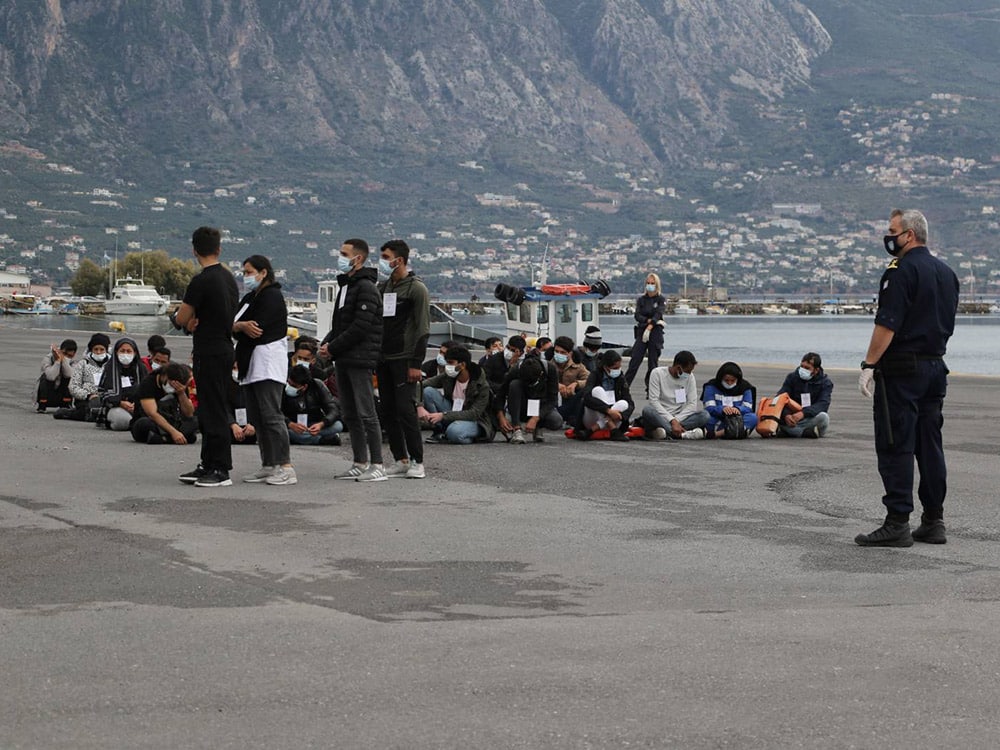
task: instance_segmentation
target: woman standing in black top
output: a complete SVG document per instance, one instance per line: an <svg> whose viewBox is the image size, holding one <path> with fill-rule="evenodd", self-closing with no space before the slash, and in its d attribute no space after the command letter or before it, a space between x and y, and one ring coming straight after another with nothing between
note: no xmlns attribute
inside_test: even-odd
<svg viewBox="0 0 1000 750"><path fill-rule="evenodd" d="M645 377L645 383L647 394L650 374L658 365L658 360L664 345L664 323L665 299L661 293L661 283L657 274L649 273L646 278L643 295L638 298L634 315L636 322L634 329L635 341L631 350L629 367L625 375L627 382L631 385L641 365L644 356L649 360Z"/></svg>
<svg viewBox="0 0 1000 750"><path fill-rule="evenodd" d="M243 478L245 482L275 485L291 485L298 481L290 460L289 437L281 407L288 374L287 331L287 307L269 259L261 255L251 255L243 263L243 282L247 293L240 302L232 331L236 339L236 362L240 381L245 393L248 421L255 426L262 465L258 471Z"/></svg>

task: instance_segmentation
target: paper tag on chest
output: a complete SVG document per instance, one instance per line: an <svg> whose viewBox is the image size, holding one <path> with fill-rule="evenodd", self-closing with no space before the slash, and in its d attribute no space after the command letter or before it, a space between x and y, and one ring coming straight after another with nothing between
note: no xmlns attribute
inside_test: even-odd
<svg viewBox="0 0 1000 750"><path fill-rule="evenodd" d="M243 427L247 426L247 412L246 408L235 408L234 413L235 419L238 426Z"/></svg>
<svg viewBox="0 0 1000 750"><path fill-rule="evenodd" d="M538 417L540 414L540 405L541 401L538 399L527 399L527 417Z"/></svg>
<svg viewBox="0 0 1000 750"><path fill-rule="evenodd" d="M804 408L811 406L811 393L806 392L801 395L799 401L801 406Z"/></svg>
<svg viewBox="0 0 1000 750"><path fill-rule="evenodd" d="M93 381L95 385L99 385L102 377L102 371L101 373L100 371L93 374Z"/></svg>
<svg viewBox="0 0 1000 750"><path fill-rule="evenodd" d="M297 423L304 427L308 427L308 414L304 413L298 413L297 416Z"/></svg>
<svg viewBox="0 0 1000 750"><path fill-rule="evenodd" d="M128 388L132 386L132 381L131 377L127 376L122 376L120 380L122 388Z"/></svg>
<svg viewBox="0 0 1000 750"><path fill-rule="evenodd" d="M464 399L460 398L453 399L452 411L462 411L464 406Z"/></svg>
<svg viewBox="0 0 1000 750"><path fill-rule="evenodd" d="M393 293L385 293L382 298L383 304L383 317L394 317L396 313L397 299L397 293L391 292Z"/></svg>
<svg viewBox="0 0 1000 750"><path fill-rule="evenodd" d="M734 397L730 396L723 396L721 400L722 400L722 404L724 408L733 406L735 401Z"/></svg>
<svg viewBox="0 0 1000 750"><path fill-rule="evenodd" d="M679 388L675 390L675 399L677 403L686 402L686 388Z"/></svg>
<svg viewBox="0 0 1000 750"><path fill-rule="evenodd" d="M339 310L339 308L343 308L346 302L346 298L348 289L347 284L341 288L339 293L337 306Z"/></svg>

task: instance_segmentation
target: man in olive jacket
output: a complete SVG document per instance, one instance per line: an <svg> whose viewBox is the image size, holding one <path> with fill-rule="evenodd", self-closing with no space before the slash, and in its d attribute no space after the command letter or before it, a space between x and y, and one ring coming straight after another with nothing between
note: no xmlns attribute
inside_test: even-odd
<svg viewBox="0 0 1000 750"><path fill-rule="evenodd" d="M465 346L455 345L447 350L445 373L423 380L423 403L428 412L427 418L434 427L434 433L427 442L467 444L474 442L491 442L495 435L495 428L491 415L492 391L483 368L472 362L471 354Z"/></svg>
<svg viewBox="0 0 1000 750"><path fill-rule="evenodd" d="M403 240L391 240L380 247L379 272L383 279L378 286L382 295L383 323L382 352L376 371L379 388L382 422L396 463L386 469L387 476L405 478L424 478L423 443L416 407L420 397L419 383L423 375L421 365L426 352L430 329L429 294L425 285L408 268L410 249Z"/></svg>
<svg viewBox="0 0 1000 750"><path fill-rule="evenodd" d="M368 243L361 239L348 239L342 245L338 259L338 290L331 330L321 343L320 354L333 360L336 368L336 379L343 417L351 438L354 466L335 478L368 482L387 480L382 461L381 444L381 429L375 406L372 375L381 351L383 326L382 315L382 299L376 286L377 274L375 269L364 267L370 253Z"/></svg>

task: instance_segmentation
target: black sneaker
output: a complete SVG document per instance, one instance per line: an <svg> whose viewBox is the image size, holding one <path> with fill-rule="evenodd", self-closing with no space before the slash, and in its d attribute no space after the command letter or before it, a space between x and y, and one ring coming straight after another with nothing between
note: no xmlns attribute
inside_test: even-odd
<svg viewBox="0 0 1000 750"><path fill-rule="evenodd" d="M922 515L920 525L912 533L912 539L919 542L931 544L944 544L947 542L945 525L942 519L929 519Z"/></svg>
<svg viewBox="0 0 1000 750"><path fill-rule="evenodd" d="M630 439L623 430L612 430L610 433L610 440L617 442L628 442Z"/></svg>
<svg viewBox="0 0 1000 750"><path fill-rule="evenodd" d="M189 484L195 484L200 479L209 473L200 463L195 469L189 472L179 475L178 478L182 483Z"/></svg>
<svg viewBox="0 0 1000 750"><path fill-rule="evenodd" d="M887 519L883 525L868 534L860 534L855 537L855 542L861 546L902 547L909 547L913 545L913 539L908 522L900 522Z"/></svg>
<svg viewBox="0 0 1000 750"><path fill-rule="evenodd" d="M199 487L208 487L231 486L232 481L227 471L219 470L213 470L204 474L194 482L194 486Z"/></svg>
<svg viewBox="0 0 1000 750"><path fill-rule="evenodd" d="M330 435L321 436L318 443L321 446L340 446L342 443L340 435L336 434Z"/></svg>

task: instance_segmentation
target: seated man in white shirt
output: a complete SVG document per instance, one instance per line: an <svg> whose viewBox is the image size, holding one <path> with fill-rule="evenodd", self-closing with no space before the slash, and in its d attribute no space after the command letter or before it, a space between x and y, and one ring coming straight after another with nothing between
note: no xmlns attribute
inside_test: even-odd
<svg viewBox="0 0 1000 750"><path fill-rule="evenodd" d="M655 368L651 374L649 384L649 403L642 411L642 421L648 438L662 440L668 437L675 439L689 439L705 434L698 429L708 424L709 416L699 400L697 384L693 373L698 361L690 351L682 350L675 354L672 365Z"/></svg>

